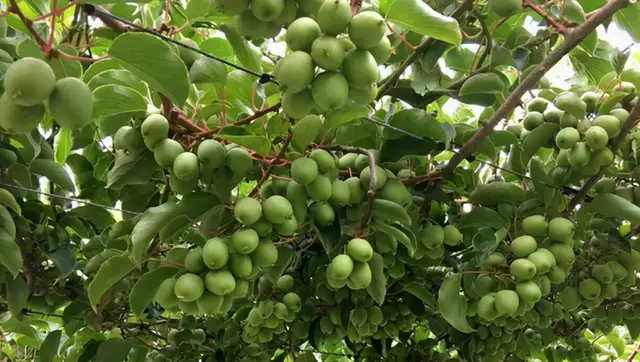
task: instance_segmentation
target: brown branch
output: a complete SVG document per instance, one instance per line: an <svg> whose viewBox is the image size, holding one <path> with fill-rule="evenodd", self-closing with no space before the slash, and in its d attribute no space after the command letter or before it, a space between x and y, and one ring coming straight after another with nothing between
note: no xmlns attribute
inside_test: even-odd
<svg viewBox="0 0 640 362"><path fill-rule="evenodd" d="M217 127L208 131L203 131L196 135L197 137L201 138L205 138L216 134L226 126L238 126L248 124L257 119L271 112L275 112L281 107L281 103L278 103L272 106L256 112L252 115L245 118L237 121L233 123L222 126Z"/></svg>
<svg viewBox="0 0 640 362"><path fill-rule="evenodd" d="M330 151L340 151L346 153L356 153L365 155L368 157L371 177L369 185L367 207L366 211L362 216L358 230L358 235L362 235L364 228L369 222L371 218L373 210L373 203L376 197L377 175L375 156L372 152L366 149L357 147L350 147L338 145L333 145L329 146L320 146L319 148Z"/></svg>
<svg viewBox="0 0 640 362"><path fill-rule="evenodd" d="M428 38L418 45L413 53L407 57L403 63L398 67L394 73L389 76L385 83L380 86L376 100L378 100L388 93L390 90L397 82L406 69L414 63L420 55L427 51L436 40L432 38ZM466 0L454 10L450 17L457 18L464 14L469 9L473 6L474 0Z"/></svg>
<svg viewBox="0 0 640 362"><path fill-rule="evenodd" d="M640 122L640 102L636 102L624 124L622 126L619 135L611 141L611 151L615 154L619 149L626 136L634 126ZM565 216L569 215L575 208L584 199L587 194L604 175L608 167L606 166L602 166L599 172L595 175L591 177L575 195L571 200L564 212Z"/></svg>
<svg viewBox="0 0 640 362"><path fill-rule="evenodd" d="M9 0L9 8L7 12L13 13L17 15L31 34L34 39L40 47L41 49L45 49L47 42L34 30L33 25L33 21L27 18L23 13L19 7L16 0Z"/></svg>
<svg viewBox="0 0 640 362"><path fill-rule="evenodd" d="M547 13L544 9L528 0L523 0L523 7L531 9L543 18L544 18L547 23L552 27L556 29L560 34L564 35L568 35L570 31L554 17Z"/></svg>
<svg viewBox="0 0 640 362"><path fill-rule="evenodd" d="M167 97L160 93L159 94L162 102L165 115L168 120L173 123L181 126L192 132L197 133L201 133L206 131L198 126L186 117L183 112L175 107Z"/></svg>
<svg viewBox="0 0 640 362"><path fill-rule="evenodd" d="M638 344L638 345L627 361L627 362L631 362L634 361L635 357L636 357L640 350L640 344Z"/></svg>
<svg viewBox="0 0 640 362"><path fill-rule="evenodd" d="M585 38L601 24L613 15L617 11L629 5L630 0L612 0L604 6L586 22L570 31L561 45L552 52L527 76L509 96L489 120L486 125L473 135L460 149L443 169L433 172L431 176L443 177L451 174L460 163L474 150L475 146L491 134L494 128L500 121L508 116L521 102L522 96L529 90L534 88L538 82L548 71Z"/></svg>
<svg viewBox="0 0 640 362"><path fill-rule="evenodd" d="M268 179L273 169L275 164L285 155L287 149L293 138L293 134L289 133L283 144L281 149L274 159L269 162L269 166L267 168L263 173L261 178L254 188L250 193L249 196L253 197L257 194L260 188Z"/></svg>

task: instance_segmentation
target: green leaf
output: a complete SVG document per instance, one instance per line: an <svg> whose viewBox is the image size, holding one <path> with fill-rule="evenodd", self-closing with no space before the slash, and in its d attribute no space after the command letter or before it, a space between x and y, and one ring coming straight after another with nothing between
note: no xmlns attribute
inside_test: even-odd
<svg viewBox="0 0 640 362"><path fill-rule="evenodd" d="M230 126L222 129L218 134L219 137L242 146L253 150L264 156L268 155L271 149L271 143L267 137L249 133L245 128L241 127Z"/></svg>
<svg viewBox="0 0 640 362"><path fill-rule="evenodd" d="M518 143L518 139L512 132L501 130L495 130L489 135L488 139L492 142L495 147L503 147Z"/></svg>
<svg viewBox="0 0 640 362"><path fill-rule="evenodd" d="M527 165L535 153L549 142L560 129L559 125L552 123L545 122L545 123L534 129L525 139L522 144L522 150L521 159L522 165Z"/></svg>
<svg viewBox="0 0 640 362"><path fill-rule="evenodd" d="M604 216L617 218L622 220L626 220L636 225L640 223L640 208L626 199L614 194L602 194L595 197L593 200L582 207L579 214L591 214L596 213Z"/></svg>
<svg viewBox="0 0 640 362"><path fill-rule="evenodd" d="M419 282L415 281L414 282L410 282L404 285L403 290L404 290L418 298L426 304L432 307L435 307L436 301L434 296L425 285Z"/></svg>
<svg viewBox="0 0 640 362"><path fill-rule="evenodd" d="M625 350L625 344L623 340L618 336L616 331L611 331L610 333L606 335L606 337L608 341L614 348L618 357L620 357L624 354Z"/></svg>
<svg viewBox="0 0 640 362"><path fill-rule="evenodd" d="M118 255L107 260L100 268L94 278L90 283L88 287L88 294L91 307L95 310L102 297L110 288L127 275L135 268L135 266L127 255Z"/></svg>
<svg viewBox="0 0 640 362"><path fill-rule="evenodd" d="M111 116L119 114L140 111L146 111L147 103L144 97L138 92L131 88L113 84L98 87L93 91L94 101L94 107L93 116L98 118Z"/></svg>
<svg viewBox="0 0 640 362"><path fill-rule="evenodd" d="M382 162L390 161L391 162L396 162L401 160L406 157L419 156L424 156L430 154L435 151L443 148L437 143L430 139L418 139L408 136L403 136L398 138L386 140L383 144L380 150L380 158Z"/></svg>
<svg viewBox="0 0 640 362"><path fill-rule="evenodd" d="M504 86L501 77L494 73L483 73L472 76L464 82L459 91L459 96L478 94L498 94L502 93Z"/></svg>
<svg viewBox="0 0 640 362"><path fill-rule="evenodd" d="M324 227L315 227L317 233L325 251L329 257L333 257L339 252L340 248L344 243L341 243L342 239L342 232L339 218L335 218L331 224ZM301 204L296 204L294 208L302 207L306 208L306 202Z"/></svg>
<svg viewBox="0 0 640 362"><path fill-rule="evenodd" d="M403 228L400 224L389 225L389 224L377 221L374 221L371 225L374 230L384 233L394 238L406 247L410 255L414 254L417 248L417 240L414 234L410 230Z"/></svg>
<svg viewBox="0 0 640 362"><path fill-rule="evenodd" d="M496 237L496 234L492 228L483 227L474 235L472 241L473 245L476 250L476 256L478 263L482 263L490 253L494 251L502 240Z"/></svg>
<svg viewBox="0 0 640 362"><path fill-rule="evenodd" d="M74 254L74 249L69 246L62 246L55 249L54 251L47 254L49 258L53 261L57 268L60 278L66 278L73 271L76 261Z"/></svg>
<svg viewBox="0 0 640 362"><path fill-rule="evenodd" d="M103 208L95 206L90 205L86 205L75 208L68 213L68 215L75 216L82 218L90 222L97 229L101 231L107 228L116 222L116 221L111 213Z"/></svg>
<svg viewBox="0 0 640 362"><path fill-rule="evenodd" d="M385 138L390 139L400 138L408 133L427 139L431 139L444 142L448 141L447 135L443 126L438 120L427 113L423 110L417 109L407 109L394 114L389 121L389 125L407 132L406 133L400 132L389 127L385 127L384 132Z"/></svg>
<svg viewBox="0 0 640 362"><path fill-rule="evenodd" d="M633 83L636 88L636 89L640 89L640 71L639 71L635 69L628 69L623 71L620 75L620 80L628 82ZM614 93L612 96L616 94L618 93Z"/></svg>
<svg viewBox="0 0 640 362"><path fill-rule="evenodd" d="M71 192L75 192L75 187L67 171L60 165L54 161L46 159L36 159L31 162L30 167L31 172L47 178L52 182L60 186L64 189Z"/></svg>
<svg viewBox="0 0 640 362"><path fill-rule="evenodd" d="M125 340L117 338L109 339L101 343L93 360L95 362L121 362L126 360L129 351L133 346Z"/></svg>
<svg viewBox="0 0 640 362"><path fill-rule="evenodd" d="M636 3L628 7L617 12L613 16L613 20L622 28L627 31L636 43L640 41L640 24L637 19L640 19L640 6Z"/></svg>
<svg viewBox="0 0 640 362"><path fill-rule="evenodd" d="M16 238L16 226L10 213L4 206L0 206L0 230L7 233L10 238Z"/></svg>
<svg viewBox="0 0 640 362"><path fill-rule="evenodd" d="M149 84L151 88L162 93L170 100L179 107L183 106L189 94L189 85L187 68L178 55L174 53L166 42L152 35L138 32L128 32L117 37L110 46L108 54L119 61L120 65L134 73L141 79Z"/></svg>
<svg viewBox="0 0 640 362"><path fill-rule="evenodd" d="M160 230L160 240L163 242L169 242L183 233L186 228L200 221L203 216L209 211L221 203L214 194L205 192L196 192L184 196L177 204L177 208L173 214L173 219Z"/></svg>
<svg viewBox="0 0 640 362"><path fill-rule="evenodd" d="M36 129L30 133L13 135L12 137L11 144L17 148L20 155L25 162L29 163L37 157L41 152L41 147L38 140L42 137Z"/></svg>
<svg viewBox="0 0 640 362"><path fill-rule="evenodd" d="M410 217L407 212L403 207L396 203L388 200L378 199L373 200L373 211L372 213L374 218L379 219L386 222L391 221L396 221L405 226L410 226L412 222Z"/></svg>
<svg viewBox="0 0 640 362"><path fill-rule="evenodd" d="M4 229L0 227L0 250L3 250L0 254L0 262L11 274L15 278L19 273L22 267L23 261L21 250L14 240L14 238Z"/></svg>
<svg viewBox="0 0 640 362"><path fill-rule="evenodd" d="M71 152L72 148L72 132L68 128L62 127L56 135L54 141L55 159L59 164L64 165L68 156Z"/></svg>
<svg viewBox="0 0 640 362"><path fill-rule="evenodd" d="M461 296L460 292L461 282L461 274L454 274L446 277L440 287L438 294L438 310L446 321L458 330L464 333L471 333L475 331L469 324L466 319L467 302L465 297Z"/></svg>
<svg viewBox="0 0 640 362"><path fill-rule="evenodd" d="M289 246L286 246L278 248L278 258L275 264L270 267L264 268L266 278L273 283L276 283L278 279L282 276L285 271L290 265L296 254L295 250Z"/></svg>
<svg viewBox="0 0 640 362"><path fill-rule="evenodd" d="M443 15L434 10L425 3L420 0L385 0L380 3L381 13L385 16L387 20L411 31L458 46L462 43L462 37L458 23L455 19Z"/></svg>
<svg viewBox="0 0 640 362"><path fill-rule="evenodd" d="M336 127L342 126L346 125L355 120L361 118L368 117L370 110L371 110L369 106L360 104L350 104L339 109L326 116L324 124L324 128L325 132Z"/></svg>
<svg viewBox="0 0 640 362"><path fill-rule="evenodd" d="M142 95L148 94L148 86L134 74L128 70L122 69L108 69L94 76L87 84L87 85L92 91L101 86L108 85L118 85L136 90Z"/></svg>
<svg viewBox="0 0 640 362"><path fill-rule="evenodd" d="M13 316L18 316L22 309L26 307L29 294L29 286L23 278L22 276L18 275L13 280L9 279L7 281L7 294L6 299L9 310Z"/></svg>
<svg viewBox="0 0 640 362"><path fill-rule="evenodd" d="M11 209L19 215L23 214L22 213L22 210L20 206L17 202L14 196L9 191L4 188L0 188L0 205L3 205L8 208Z"/></svg>
<svg viewBox="0 0 640 362"><path fill-rule="evenodd" d="M386 294L386 280L384 272L384 263L383 258L379 254L374 252L372 258L368 262L370 268L372 273L372 280L370 284L366 288L369 295L381 306L384 302Z"/></svg>
<svg viewBox="0 0 640 362"><path fill-rule="evenodd" d="M132 246L131 253L132 260L138 265L144 260L149 243L169 221L173 219L179 208L176 203L165 203L156 207L151 207L145 211L131 233Z"/></svg>
<svg viewBox="0 0 640 362"><path fill-rule="evenodd" d="M103 72L107 70L116 69L121 68L117 60L111 59L106 59L98 62L92 63L82 76L83 81L88 84L89 84L92 78Z"/></svg>
<svg viewBox="0 0 640 362"><path fill-rule="evenodd" d="M55 357L58 355L58 351L62 334L62 330L56 330L49 333L45 339L40 347L39 354L39 362L53 362Z"/></svg>
<svg viewBox="0 0 640 362"><path fill-rule="evenodd" d="M113 167L108 173L107 177L108 181L106 187L111 189L118 190L127 185L135 185L146 184L151 176L159 167L155 160L152 152L145 150L140 153L127 153L121 150L116 152L115 163Z"/></svg>
<svg viewBox="0 0 640 362"><path fill-rule="evenodd" d="M293 138L292 141L297 148L297 150L304 152L310 143L314 141L323 129L323 121L317 116L311 115L302 118L293 126L292 131Z"/></svg>
<svg viewBox="0 0 640 362"><path fill-rule="evenodd" d="M615 92L605 99L602 103L598 109L598 115L608 115L615 105L628 95L628 93L624 92Z"/></svg>
<svg viewBox="0 0 640 362"><path fill-rule="evenodd" d="M240 35L235 26L228 24L222 24L218 27L225 35L226 38L233 49L238 61L244 66L249 69L259 73L262 72L261 55L258 50L250 46L248 42Z"/></svg>
<svg viewBox="0 0 640 362"><path fill-rule="evenodd" d="M176 267L167 266L165 267L160 267L145 274L139 279L133 287L129 296L129 304L132 312L137 315L142 315L145 309L153 299L160 285L166 280L174 276L180 269Z"/></svg>

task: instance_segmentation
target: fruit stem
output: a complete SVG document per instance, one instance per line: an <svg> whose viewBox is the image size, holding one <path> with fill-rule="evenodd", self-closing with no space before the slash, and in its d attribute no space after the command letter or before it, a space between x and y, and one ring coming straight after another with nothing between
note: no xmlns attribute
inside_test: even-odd
<svg viewBox="0 0 640 362"><path fill-rule="evenodd" d="M531 9L543 18L544 18L547 23L558 31L561 35L568 35L570 31L556 19L546 12L544 9L537 5L532 3L528 0L523 0L523 7Z"/></svg>
<svg viewBox="0 0 640 362"><path fill-rule="evenodd" d="M51 16L57 16L61 15L64 11L73 6L77 5L80 1L78 0L73 0L68 4L61 7L57 9L54 7L51 8L55 9L48 13L32 19L30 20L34 22L43 20Z"/></svg>
<svg viewBox="0 0 640 362"><path fill-rule="evenodd" d="M272 106L256 112L252 115L240 120L227 125L230 126L238 126L248 124L257 119L271 112L276 112L281 106L280 102ZM195 135L200 138L206 138L216 134L226 126L219 126L209 131L203 131Z"/></svg>
<svg viewBox="0 0 640 362"><path fill-rule="evenodd" d="M293 134L289 133L283 144L281 149L274 159L270 161L269 165L266 170L265 169L261 178L249 195L251 197L257 195L260 188L268 179L272 171L275 166L274 166L278 161L280 159L285 155L287 149L293 138Z"/></svg>

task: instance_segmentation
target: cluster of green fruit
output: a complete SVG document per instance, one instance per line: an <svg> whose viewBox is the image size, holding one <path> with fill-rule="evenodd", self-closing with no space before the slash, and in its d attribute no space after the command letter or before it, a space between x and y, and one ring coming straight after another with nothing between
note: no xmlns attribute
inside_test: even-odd
<svg viewBox="0 0 640 362"><path fill-rule="evenodd" d="M294 322L297 318L297 314L302 308L302 302L298 294L291 292L294 285L294 279L289 275L283 275L278 280L276 284L279 294L283 294L280 302L275 302L271 299L266 299L261 301L251 309L247 317L242 334L242 339L247 343L267 343L273 339L274 335L278 335L286 332L285 326L285 322L289 323Z"/></svg>
<svg viewBox="0 0 640 362"><path fill-rule="evenodd" d="M24 134L36 129L45 116L47 109L60 126L73 130L79 129L89 124L92 120L93 106L93 95L91 91L80 79L68 77L57 80L55 75L49 64L42 60L34 58L22 58L12 63L6 70L3 80L4 92L0 98L0 127L5 132L11 134Z"/></svg>
<svg viewBox="0 0 640 362"><path fill-rule="evenodd" d="M368 263L373 255L373 249L369 242L363 239L355 238L348 242L346 249L347 253L336 256L326 268L326 279L329 286L335 289L340 289L346 285L352 290L364 289L371 283L372 277L372 273Z"/></svg>
<svg viewBox="0 0 640 362"><path fill-rule="evenodd" d="M250 288L249 280L255 279L263 267L272 266L278 259L278 250L271 240L260 240L256 232L252 229L240 229L233 234L229 240L218 238L209 239L203 247L196 247L188 252L184 260L184 266L187 272L176 278L171 278L164 281L155 295L155 300L165 309L174 310L178 309L184 313L193 315L227 313L232 307L233 299L246 296Z"/></svg>
<svg viewBox="0 0 640 362"><path fill-rule="evenodd" d="M386 27L384 19L377 12L367 11L361 12L352 17L350 3L345 0L326 0L319 9L315 20L307 17L298 18L289 25L286 34L286 42L291 52L278 62L274 70L274 75L284 92L282 99L282 108L285 115L297 120L315 111L328 113L340 108L350 99L358 103L369 104L376 99L379 74L378 65L387 61L391 54L391 44L385 36ZM349 38L336 38L348 27ZM316 66L324 71L316 74Z"/></svg>
<svg viewBox="0 0 640 362"><path fill-rule="evenodd" d="M309 1L305 0L301 1L291 0L214 0L213 3L214 12L221 13L230 16L236 16L235 23L237 29L243 36L258 39L275 37L279 34L282 28L287 26L298 17L300 11L311 10L307 4Z"/></svg>
<svg viewBox="0 0 640 362"><path fill-rule="evenodd" d="M169 138L169 122L164 116L155 114L146 118L138 128L127 125L120 128L113 137L113 144L115 149L129 153L137 153L146 148L153 151L155 161L158 165L171 171L170 178L170 186L173 191L179 194L188 194L197 188L199 180L206 184L211 179L213 172L225 166L241 179L253 169L253 161L250 154L244 149L233 144L226 146L217 141L209 139L202 141L195 152L186 152L179 142Z"/></svg>

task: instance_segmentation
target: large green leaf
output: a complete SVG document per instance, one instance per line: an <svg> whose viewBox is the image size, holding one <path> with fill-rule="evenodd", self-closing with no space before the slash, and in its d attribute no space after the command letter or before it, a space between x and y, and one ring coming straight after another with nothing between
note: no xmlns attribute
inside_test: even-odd
<svg viewBox="0 0 640 362"><path fill-rule="evenodd" d="M31 172L47 178L52 182L60 186L67 191L75 192L75 187L67 171L59 164L54 161L46 159L36 159L31 162L30 167Z"/></svg>
<svg viewBox="0 0 640 362"><path fill-rule="evenodd" d="M62 330L56 330L49 333L43 342L40 348L39 354L38 354L40 362L53 362L55 357L57 356L61 338L62 334Z"/></svg>
<svg viewBox="0 0 640 362"><path fill-rule="evenodd" d="M129 296L129 304L132 312L137 315L141 315L144 311L144 310L153 299L160 285L166 280L174 276L180 269L176 267L167 266L165 267L160 267L147 273L140 278L133 287Z"/></svg>
<svg viewBox="0 0 640 362"><path fill-rule="evenodd" d="M107 260L100 268L88 287L88 294L91 307L95 310L102 297L110 288L127 275L135 268L135 266L127 255L118 255Z"/></svg>
<svg viewBox="0 0 640 362"><path fill-rule="evenodd" d="M140 264L144 260L149 243L160 231L165 225L176 216L179 209L176 203L165 203L163 204L146 210L134 228L131 237L132 242L131 257L136 264Z"/></svg>
<svg viewBox="0 0 640 362"><path fill-rule="evenodd" d="M367 291L372 298L381 306L384 302L386 294L386 280L384 270L384 262L382 257L378 253L374 253L372 257L368 263L371 270L372 275L372 279L371 283L366 287Z"/></svg>
<svg viewBox="0 0 640 362"><path fill-rule="evenodd" d="M219 137L241 146L249 148L264 156L265 156L271 151L271 142L264 136L252 134L248 132L245 128L239 127L224 127L218 135Z"/></svg>
<svg viewBox="0 0 640 362"><path fill-rule="evenodd" d="M458 23L455 19L443 15L434 10L421 0L383 0L380 4L381 11L388 21L392 22L408 30L459 46L462 41L462 36Z"/></svg>
<svg viewBox="0 0 640 362"><path fill-rule="evenodd" d="M448 141L447 135L441 123L429 114L422 110L418 109L409 109L398 112L389 119L389 125L401 130L405 132L398 131L390 127L385 127L384 132L385 138L392 139L398 138L402 136L406 136L407 133L427 139L431 139L443 142Z"/></svg>
<svg viewBox="0 0 640 362"><path fill-rule="evenodd" d="M11 235L4 229L0 227L0 250L3 250L0 254L0 262L11 274L15 278L21 270L23 262L22 254L20 248L16 243Z"/></svg>
<svg viewBox="0 0 640 362"><path fill-rule="evenodd" d="M616 23L621 27L628 32L635 42L640 42L640 22L637 20L640 19L640 4L636 3L624 9L619 11L614 14L613 18Z"/></svg>
<svg viewBox="0 0 640 362"><path fill-rule="evenodd" d="M93 360L95 362L121 362L126 360L129 350L134 346L126 341L122 339L116 338L112 338L114 339L109 339L101 343L98 348L95 356Z"/></svg>
<svg viewBox="0 0 640 362"><path fill-rule="evenodd" d="M471 333L475 330L471 327L466 319L467 299L460 294L461 280L461 274L455 274L446 277L440 287L438 294L438 309L447 322L460 331L464 333Z"/></svg>
<svg viewBox="0 0 640 362"><path fill-rule="evenodd" d="M0 189L0 205L2 205L10 209L11 209L19 215L22 214L22 209L20 206L17 202L15 198L9 191L4 188Z"/></svg>
<svg viewBox="0 0 640 362"><path fill-rule="evenodd" d="M296 254L294 249L288 246L278 248L278 258L275 264L270 267L264 268L266 278L273 283L276 283L280 277L290 265L292 261Z"/></svg>
<svg viewBox="0 0 640 362"><path fill-rule="evenodd" d="M174 53L166 42L153 35L137 32L130 32L121 35L116 38L109 49L108 54L119 61L120 65L134 73L141 79L148 83L151 88L162 93L175 104L182 107L189 94L189 85L187 68L178 55Z"/></svg>
<svg viewBox="0 0 640 362"><path fill-rule="evenodd" d="M160 240L163 242L169 242L184 232L186 228L200 221L203 216L209 211L221 203L214 194L205 192L196 192L185 196L177 203L177 208L173 214L172 220L163 227L160 231Z"/></svg>
<svg viewBox="0 0 640 362"><path fill-rule="evenodd" d="M94 106L93 117L106 117L124 113L142 111L146 111L147 103L144 97L138 92L131 88L114 84L97 87L93 92L94 100Z"/></svg>
<svg viewBox="0 0 640 362"><path fill-rule="evenodd" d="M62 127L55 137L54 141L55 159L59 164L64 165L68 156L71 153L73 140L72 139L72 132L69 128Z"/></svg>
<svg viewBox="0 0 640 362"><path fill-rule="evenodd" d="M145 149L142 153L128 153L121 151L116 151L115 163L109 171L107 176L108 182L105 187L118 190L127 185L135 185L146 184L151 176L159 167L154 158L153 154Z"/></svg>
<svg viewBox="0 0 640 362"><path fill-rule="evenodd" d="M239 33L235 26L227 24L220 25L220 30L224 33L226 38L233 49L236 57L242 65L249 69L259 73L262 72L261 59L261 55L259 51L251 46Z"/></svg>
<svg viewBox="0 0 640 362"><path fill-rule="evenodd" d="M11 279L7 280L7 294L6 299L7 305L9 310L13 316L17 316L26 306L29 295L29 286L23 278L22 276L18 275L12 281Z"/></svg>

